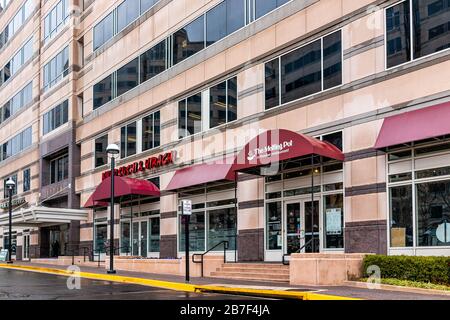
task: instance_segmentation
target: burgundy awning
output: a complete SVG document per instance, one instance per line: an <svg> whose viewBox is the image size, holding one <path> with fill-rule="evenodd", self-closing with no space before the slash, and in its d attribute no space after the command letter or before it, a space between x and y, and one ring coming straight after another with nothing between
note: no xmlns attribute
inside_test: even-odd
<svg viewBox="0 0 450 320"><path fill-rule="evenodd" d="M114 179L114 198L120 198L126 196L147 196L160 197L160 190L151 181L116 176ZM111 176L102 181L91 196L88 201L85 205L85 207L103 202L109 202L111 197Z"/></svg>
<svg viewBox="0 0 450 320"><path fill-rule="evenodd" d="M385 148L391 146L432 138L450 134L450 102L446 102L441 104L389 117L385 119L381 129L374 148L379 149Z"/></svg>
<svg viewBox="0 0 450 320"><path fill-rule="evenodd" d="M84 208L95 208L104 207L108 206L108 202L94 201L93 198L94 194L92 194L85 203Z"/></svg>
<svg viewBox="0 0 450 320"><path fill-rule="evenodd" d="M176 172L165 190L172 191L184 188L222 180L229 181L235 181L235 175L232 169L234 158L230 159L227 159L221 162L204 163L181 169Z"/></svg>
<svg viewBox="0 0 450 320"><path fill-rule="evenodd" d="M317 155L341 161L344 161L344 155L338 148L331 144L306 135L283 129L277 129L264 132L250 141L237 156L233 168L234 171L241 171L268 165L286 160L293 159L309 155Z"/></svg>

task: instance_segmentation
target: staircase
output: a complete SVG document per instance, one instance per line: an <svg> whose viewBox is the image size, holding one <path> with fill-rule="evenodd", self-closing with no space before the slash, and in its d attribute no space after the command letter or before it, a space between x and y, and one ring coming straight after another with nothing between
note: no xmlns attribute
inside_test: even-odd
<svg viewBox="0 0 450 320"><path fill-rule="evenodd" d="M217 278L251 281L272 282L289 283L289 267L281 264L261 263L227 263L229 264L224 264L214 272L211 273L210 277Z"/></svg>

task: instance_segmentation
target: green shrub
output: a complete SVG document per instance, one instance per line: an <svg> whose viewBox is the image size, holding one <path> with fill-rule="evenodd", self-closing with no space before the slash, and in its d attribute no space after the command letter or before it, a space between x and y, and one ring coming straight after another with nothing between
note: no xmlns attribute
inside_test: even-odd
<svg viewBox="0 0 450 320"><path fill-rule="evenodd" d="M447 285L450 285L450 257L435 257L413 256L395 256L373 255L369 255L365 257L363 264L363 276L369 275L367 272L369 266L379 266L381 273L381 278L396 279Z"/></svg>

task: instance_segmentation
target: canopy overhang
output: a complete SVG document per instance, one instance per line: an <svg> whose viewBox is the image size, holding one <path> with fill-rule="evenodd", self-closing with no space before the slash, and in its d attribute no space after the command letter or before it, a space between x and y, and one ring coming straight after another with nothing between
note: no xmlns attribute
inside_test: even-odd
<svg viewBox="0 0 450 320"><path fill-rule="evenodd" d="M264 132L253 139L243 148L236 158L233 167L233 171L247 171L256 168L267 166L284 161L295 159L311 155L320 156L340 161L344 161L344 154L336 147L329 143L306 135L283 129L277 129Z"/></svg>
<svg viewBox="0 0 450 320"><path fill-rule="evenodd" d="M12 225L20 227L36 227L50 225L64 224L69 223L72 221L88 221L88 211L86 210L61 208L54 208L39 206L32 206L28 208L17 210L12 213ZM0 226L5 226L9 225L9 213L0 215Z"/></svg>
<svg viewBox="0 0 450 320"><path fill-rule="evenodd" d="M441 104L388 117L384 121L374 148L381 149L427 139L448 135L450 134L450 102L446 102Z"/></svg>
<svg viewBox="0 0 450 320"><path fill-rule="evenodd" d="M124 197L132 196L161 197L159 188L149 181L145 180L116 176L114 178L114 198L119 200ZM99 206L104 206L111 200L111 177L108 177L101 182L84 206L86 208L91 208Z"/></svg>

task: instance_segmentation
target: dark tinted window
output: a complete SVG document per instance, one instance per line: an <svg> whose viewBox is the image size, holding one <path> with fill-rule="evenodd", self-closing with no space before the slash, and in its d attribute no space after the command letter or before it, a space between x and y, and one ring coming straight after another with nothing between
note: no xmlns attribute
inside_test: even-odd
<svg viewBox="0 0 450 320"><path fill-rule="evenodd" d="M179 138L182 138L189 135L186 132L186 100L181 100L183 101L179 101L178 108L178 122L179 134Z"/></svg>
<svg viewBox="0 0 450 320"><path fill-rule="evenodd" d="M160 113L159 111L144 118L143 117L142 124L142 147L143 151L151 149L160 146Z"/></svg>
<svg viewBox="0 0 450 320"><path fill-rule="evenodd" d="M410 25L410 14L409 1L405 1L386 10L386 32L387 68L392 67L406 62L411 60Z"/></svg>
<svg viewBox="0 0 450 320"><path fill-rule="evenodd" d="M322 138L323 141L326 141L330 143L335 146L342 151L343 149L342 132L331 133L333 134L324 135Z"/></svg>
<svg viewBox="0 0 450 320"><path fill-rule="evenodd" d="M138 57L124 66L120 68L117 72L117 96L121 95L132 89L138 85Z"/></svg>
<svg viewBox="0 0 450 320"><path fill-rule="evenodd" d="M204 48L205 44L204 37L204 15L198 18L183 28L179 30L173 34L173 63L174 65L180 62L196 53L200 51Z"/></svg>
<svg viewBox="0 0 450 320"><path fill-rule="evenodd" d="M30 184L31 180L30 169L28 168L23 171L23 192L26 192L30 190Z"/></svg>
<svg viewBox="0 0 450 320"><path fill-rule="evenodd" d="M284 103L298 99L320 91L322 86L321 79L321 41L318 40L281 57L281 90L282 103Z"/></svg>
<svg viewBox="0 0 450 320"><path fill-rule="evenodd" d="M133 122L121 128L121 157L123 158L136 154L136 122Z"/></svg>
<svg viewBox="0 0 450 320"><path fill-rule="evenodd" d="M137 18L140 14L139 7L139 0L125 0L117 9L117 18L118 32L119 32L132 22L137 19Z"/></svg>
<svg viewBox="0 0 450 320"><path fill-rule="evenodd" d="M414 33L414 59L419 58L445 49L450 48L450 3L444 0L424 1L413 0L413 11Z"/></svg>
<svg viewBox="0 0 450 320"><path fill-rule="evenodd" d="M44 135L56 129L62 125L68 122L68 100L67 100L62 103L58 105L43 115L43 133Z"/></svg>
<svg viewBox="0 0 450 320"><path fill-rule="evenodd" d="M267 110L271 108L279 105L279 58L277 58L265 64L265 104Z"/></svg>
<svg viewBox="0 0 450 320"><path fill-rule="evenodd" d="M207 46L223 38L227 35L227 31L226 27L227 23L226 18L226 10L227 12L226 2L224 1L218 5L214 8L207 12L206 17L206 38Z"/></svg>
<svg viewBox="0 0 450 320"><path fill-rule="evenodd" d="M255 17L256 19L266 14L280 6L290 1L291 0L255 0Z"/></svg>
<svg viewBox="0 0 450 320"><path fill-rule="evenodd" d="M179 102L179 137L181 138L197 133L201 132L202 128L202 115L201 110L202 106L201 99L201 93L200 93Z"/></svg>
<svg viewBox="0 0 450 320"><path fill-rule="evenodd" d="M108 143L108 137L109 136L105 135L95 140L95 167L98 167L104 165L108 163L108 159L107 155L106 150Z"/></svg>
<svg viewBox="0 0 450 320"><path fill-rule="evenodd" d="M110 39L112 38L114 32L113 31L113 13L111 13L107 16L100 22L94 27L94 38L93 42L94 46L94 51Z"/></svg>
<svg viewBox="0 0 450 320"><path fill-rule="evenodd" d="M226 123L227 117L227 93L226 88L227 84L226 81L210 88L210 128L212 128L220 125Z"/></svg>
<svg viewBox="0 0 450 320"><path fill-rule="evenodd" d="M342 84L342 52L341 35L340 31L327 36L323 38L323 89L325 90Z"/></svg>
<svg viewBox="0 0 450 320"><path fill-rule="evenodd" d="M93 99L94 109L95 109L99 107L112 100L112 76L110 75L93 86L93 92L94 96Z"/></svg>
<svg viewBox="0 0 450 320"><path fill-rule="evenodd" d="M227 24L227 34L230 34L244 26L245 22L245 9L244 2L241 0L226 0L227 8L227 18L226 16Z"/></svg>
<svg viewBox="0 0 450 320"><path fill-rule="evenodd" d="M228 93L227 91L228 99L228 116L227 120L228 122L233 121L237 119L237 77L228 80Z"/></svg>
<svg viewBox="0 0 450 320"><path fill-rule="evenodd" d="M162 72L166 69L166 44L165 40L164 40L141 55L140 67L141 77L141 82L145 82L145 81L150 79L158 74Z"/></svg>

